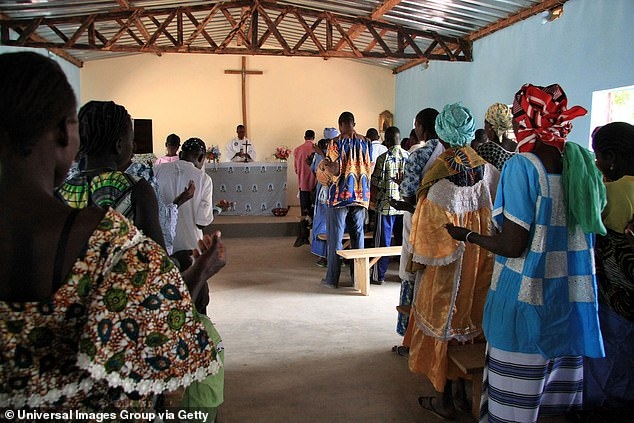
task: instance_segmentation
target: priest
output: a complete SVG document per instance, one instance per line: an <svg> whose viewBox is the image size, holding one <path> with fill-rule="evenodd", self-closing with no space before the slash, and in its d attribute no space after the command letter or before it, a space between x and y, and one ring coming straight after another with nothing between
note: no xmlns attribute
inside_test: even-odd
<svg viewBox="0 0 634 423"><path fill-rule="evenodd" d="M237 137L230 141L226 148L227 153L227 157L230 161L239 162L252 162L256 160L256 152L246 135L246 129L244 125L241 124L237 126Z"/></svg>

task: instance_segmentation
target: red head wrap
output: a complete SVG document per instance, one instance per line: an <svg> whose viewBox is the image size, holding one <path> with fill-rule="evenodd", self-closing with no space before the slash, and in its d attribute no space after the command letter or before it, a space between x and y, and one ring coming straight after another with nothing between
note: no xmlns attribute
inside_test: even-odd
<svg viewBox="0 0 634 423"><path fill-rule="evenodd" d="M538 139L545 144L557 147L562 153L566 137L572 128L571 120L588 113L583 107L577 106L567 109L567 97L563 90L558 84L542 87L525 84L515 95L512 111L514 120L520 125L517 131L518 151L523 152L531 152L535 145L535 140Z"/></svg>

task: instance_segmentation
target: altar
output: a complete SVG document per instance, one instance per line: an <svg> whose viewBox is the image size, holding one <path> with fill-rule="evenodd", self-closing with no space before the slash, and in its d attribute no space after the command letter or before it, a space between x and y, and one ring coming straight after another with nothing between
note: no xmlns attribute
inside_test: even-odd
<svg viewBox="0 0 634 423"><path fill-rule="evenodd" d="M273 208L287 208L287 162L253 162L249 163L229 162L221 162L219 163L205 163L205 172L210 176L213 182L213 201L215 205L221 200L226 200L232 204L230 208L222 213L228 215L272 215Z"/></svg>

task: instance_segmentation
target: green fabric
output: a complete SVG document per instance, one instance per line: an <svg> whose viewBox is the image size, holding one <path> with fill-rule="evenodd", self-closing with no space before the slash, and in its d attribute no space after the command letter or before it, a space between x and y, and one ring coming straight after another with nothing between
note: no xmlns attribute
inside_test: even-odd
<svg viewBox="0 0 634 423"><path fill-rule="evenodd" d="M563 160L563 179L565 200L567 209L569 227L579 224L585 233L594 233L606 236L607 232L602 220L601 213L607 204L605 187L601 173L595 165L595 157L590 151L572 142L566 142L564 147Z"/></svg>
<svg viewBox="0 0 634 423"><path fill-rule="evenodd" d="M194 311L201 319L211 339L216 347L220 346L218 353L218 358L223 365L215 375L211 375L199 382L193 382L186 390L182 401L180 407L190 411L201 410L205 412L210 413L207 419L207 423L215 418L218 406L224 402L224 351L221 338L214 326L207 316L198 313ZM189 421L201 421L203 420L191 419Z"/></svg>
<svg viewBox="0 0 634 423"><path fill-rule="evenodd" d="M460 103L456 103L446 105L441 113L436 117L435 127L438 137L450 145L450 147L463 147L470 144L474 137L476 127L474 118L470 110Z"/></svg>

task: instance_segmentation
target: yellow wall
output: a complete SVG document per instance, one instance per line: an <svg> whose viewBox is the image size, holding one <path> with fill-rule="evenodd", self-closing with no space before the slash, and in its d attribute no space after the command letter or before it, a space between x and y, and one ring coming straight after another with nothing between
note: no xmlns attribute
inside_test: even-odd
<svg viewBox="0 0 634 423"><path fill-rule="evenodd" d="M224 69L240 69L241 56L177 54L159 57L147 54L112 59L87 62L81 70L81 104L91 100L112 100L125 106L134 118L153 119L154 152L159 156L164 154L164 142L167 135L173 132L179 135L182 141L193 136L200 137L209 145L219 145L225 159L225 146L235 135L235 126L241 122L241 76L224 74ZM260 161L270 160L276 146L287 145L292 149L302 142L305 129L314 129L320 139L324 127L337 127L337 118L342 111L350 110L355 115L357 132L365 133L367 128L378 126L378 114L384 110L394 111L395 93L395 82L390 70L341 59L297 58L259 56L247 56L247 69L260 70L265 74L247 77L247 97L248 135L255 146ZM297 183L290 158L289 163L289 204L297 205Z"/></svg>

